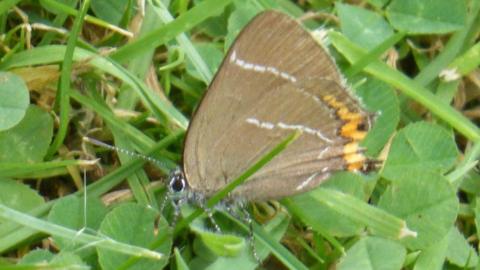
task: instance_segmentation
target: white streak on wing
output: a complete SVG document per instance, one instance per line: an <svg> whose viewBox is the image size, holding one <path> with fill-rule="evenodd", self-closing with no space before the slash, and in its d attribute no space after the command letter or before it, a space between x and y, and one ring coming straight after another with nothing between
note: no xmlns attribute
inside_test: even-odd
<svg viewBox="0 0 480 270"><path fill-rule="evenodd" d="M245 121L258 127L266 129L270 129L270 130L274 128L276 126L272 123L266 122L261 122L257 119L253 118L249 118Z"/></svg>
<svg viewBox="0 0 480 270"><path fill-rule="evenodd" d="M274 123L265 121L261 121L255 118L247 118L246 121L247 123L252 124L258 127L271 130L277 127L281 129L292 130L299 130L306 133L310 135L316 136L321 139L329 143L333 143L333 140L330 139L325 136L319 131L303 125L296 125L286 124L282 122Z"/></svg>
<svg viewBox="0 0 480 270"><path fill-rule="evenodd" d="M317 159L321 159L325 153L329 150L329 147L324 148L319 154L318 153Z"/></svg>
<svg viewBox="0 0 480 270"><path fill-rule="evenodd" d="M236 49L231 54L230 58L230 62L246 70L251 70L255 72L264 73L269 73L275 76L294 83L297 82L297 78L289 73L283 71L279 71L276 67L260 65L261 64L250 63L244 60L237 57ZM318 104L324 106L323 102L316 96L301 88L297 88L297 90L307 97L311 98Z"/></svg>
<svg viewBox="0 0 480 270"><path fill-rule="evenodd" d="M244 68L245 69L247 68L245 67L246 65L245 61L241 59L236 59L235 64Z"/></svg>
<svg viewBox="0 0 480 270"><path fill-rule="evenodd" d="M243 68L247 70L251 70L254 69L255 65L251 63L245 62L245 65L244 63Z"/></svg>
<svg viewBox="0 0 480 270"><path fill-rule="evenodd" d="M258 66L258 65L254 67L254 71L260 72L262 73L266 71L266 67L264 66Z"/></svg>
<svg viewBox="0 0 480 270"><path fill-rule="evenodd" d="M236 51L234 50L231 55L230 58L230 62L233 63L234 63L237 57L236 56Z"/></svg>
<svg viewBox="0 0 480 270"><path fill-rule="evenodd" d="M277 76L279 75L279 71L274 67L269 66L268 68L267 66L267 70L268 72L273 74L273 75Z"/></svg>
<svg viewBox="0 0 480 270"><path fill-rule="evenodd" d="M333 143L333 141L325 136L319 131L308 127L303 125L291 125L280 122L276 125L279 127L284 129L295 130L299 130L308 134L316 136L327 142L332 143Z"/></svg>
<svg viewBox="0 0 480 270"><path fill-rule="evenodd" d="M297 80L294 76L290 75L289 74L285 72L281 72L280 75L283 79L288 80L292 82L296 82Z"/></svg>
<svg viewBox="0 0 480 270"><path fill-rule="evenodd" d="M248 123L253 124L257 126L260 126L260 121L258 119L254 118L247 118L246 121Z"/></svg>
<svg viewBox="0 0 480 270"><path fill-rule="evenodd" d="M325 167L320 171L323 173L327 172L329 169L329 167Z"/></svg>
<svg viewBox="0 0 480 270"><path fill-rule="evenodd" d="M309 177L299 185L296 188L297 191L300 190L304 189L318 174L319 173L315 173Z"/></svg>
<svg viewBox="0 0 480 270"><path fill-rule="evenodd" d="M302 88L299 87L295 89L305 96L309 98L312 98L314 101L316 103L323 107L324 106L325 106L324 102L323 102L315 95L309 92Z"/></svg>
<svg viewBox="0 0 480 270"><path fill-rule="evenodd" d="M238 66L243 69L247 70L251 70L255 72L264 73L269 73L275 76L294 83L298 80L296 77L288 73L289 72L280 71L276 68L272 66L268 66L254 63L251 63L237 57L236 51L233 51L230 57L230 62Z"/></svg>

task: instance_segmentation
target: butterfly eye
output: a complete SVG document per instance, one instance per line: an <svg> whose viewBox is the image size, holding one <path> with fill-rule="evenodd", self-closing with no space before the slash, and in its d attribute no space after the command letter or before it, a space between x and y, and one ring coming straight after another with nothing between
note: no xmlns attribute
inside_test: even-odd
<svg viewBox="0 0 480 270"><path fill-rule="evenodd" d="M169 186L170 191L174 193L178 193L184 191L186 187L186 182L183 174L179 171L174 173L173 174L170 179Z"/></svg>

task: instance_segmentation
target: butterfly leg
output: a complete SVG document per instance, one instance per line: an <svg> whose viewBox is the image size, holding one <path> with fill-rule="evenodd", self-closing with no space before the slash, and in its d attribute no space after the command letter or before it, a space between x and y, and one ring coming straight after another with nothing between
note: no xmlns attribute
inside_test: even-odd
<svg viewBox="0 0 480 270"><path fill-rule="evenodd" d="M244 220L247 224L249 228L248 236L248 240L251 247L252 254L255 260L261 265L261 261L258 255L255 244L255 241L253 229L253 219L252 219L250 214L245 207L241 207L241 209L243 213L243 218Z"/></svg>
<svg viewBox="0 0 480 270"><path fill-rule="evenodd" d="M204 202L200 202L199 205L199 206L206 214L210 222L214 228L217 233L221 233L221 230L219 226L216 222L213 217L213 214L212 209L208 208L205 204Z"/></svg>
<svg viewBox="0 0 480 270"><path fill-rule="evenodd" d="M226 208L229 214L236 218L241 220L247 224L248 226L248 243L249 243L253 258L255 259L260 266L262 262L259 257L256 248L255 244L255 240L253 230L253 220L251 217L250 213L247 211L246 206L243 202L239 202L238 201L237 206L233 207L229 206ZM235 210L240 210L241 212L240 213Z"/></svg>
<svg viewBox="0 0 480 270"><path fill-rule="evenodd" d="M172 227L176 227L175 226L179 218L181 211L181 206L184 202L184 200L182 199L175 199L171 201L174 208L174 213L172 223Z"/></svg>
<svg viewBox="0 0 480 270"><path fill-rule="evenodd" d="M173 208L173 216L171 224L170 223L171 227L175 227L176 224L179 218L181 211L181 206L184 202L185 201L181 198L176 198L176 196L172 196L172 193L169 191L167 191L159 209L159 213L163 213L164 210L169 202L172 204Z"/></svg>

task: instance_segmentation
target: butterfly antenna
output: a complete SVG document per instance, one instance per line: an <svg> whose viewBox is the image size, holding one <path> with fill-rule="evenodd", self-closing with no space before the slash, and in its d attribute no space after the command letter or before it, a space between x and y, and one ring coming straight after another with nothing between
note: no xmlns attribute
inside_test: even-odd
<svg viewBox="0 0 480 270"><path fill-rule="evenodd" d="M83 137L83 141L91 144L106 148L116 152L125 154L134 157L156 164L162 167L166 167L166 163L162 162L157 159L137 152L126 149L111 145L95 139L88 137Z"/></svg>
<svg viewBox="0 0 480 270"><path fill-rule="evenodd" d="M170 201L171 197L170 192L168 189L167 192L166 192L159 209L160 214L161 212L162 214L167 204Z"/></svg>
<svg viewBox="0 0 480 270"><path fill-rule="evenodd" d="M85 229L87 226L87 221L88 223L87 216L87 187L86 180L87 182L86 170L87 169L83 168L83 193L84 191L83 198L83 212L84 210L83 225Z"/></svg>

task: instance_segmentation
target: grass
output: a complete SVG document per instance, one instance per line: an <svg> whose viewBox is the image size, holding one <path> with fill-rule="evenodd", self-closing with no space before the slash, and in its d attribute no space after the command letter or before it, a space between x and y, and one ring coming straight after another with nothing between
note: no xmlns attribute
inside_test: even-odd
<svg viewBox="0 0 480 270"><path fill-rule="evenodd" d="M53 1L0 1L0 219L0 269L146 269L263 268L318 269L476 269L480 263L478 258L480 174L475 170L479 154L478 103L478 81L475 76L480 62L478 41L480 4L476 1L440 1L434 6L423 0L374 1L333 3L329 1L254 0L250 1L176 0L169 3L148 0L143 14L135 1L73 1L69 4ZM276 9L300 19L307 29L329 29L326 45L355 93L370 111L378 113L375 124L362 144L371 157L384 161L381 168L367 175L339 172L314 191L282 199L277 207L265 202L249 205L248 210L257 221L253 225L255 250L263 261L261 266L251 257L248 223L241 213L233 216L222 211L214 213L214 220L222 229L222 233L213 233L207 216L199 207L183 205L180 222L171 228L174 209L168 204L162 213L165 191L164 182L169 172L181 163L184 137L190 117L217 70L229 43L255 14L267 9ZM293 134L206 203L213 208L238 185L281 152L298 134ZM158 162L149 165L144 159L84 143L85 135L155 158Z"/></svg>

